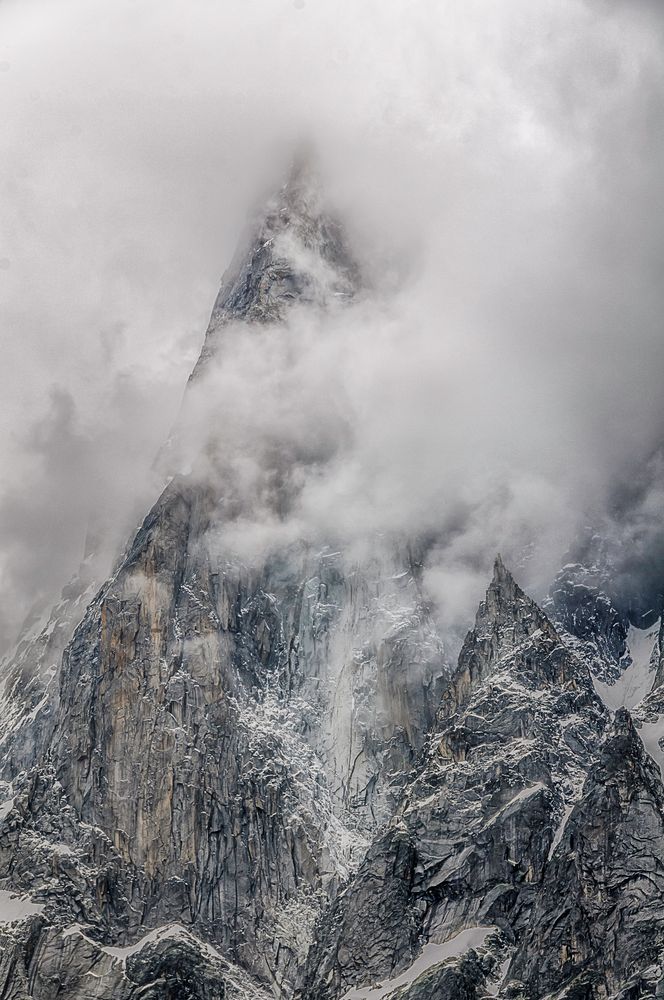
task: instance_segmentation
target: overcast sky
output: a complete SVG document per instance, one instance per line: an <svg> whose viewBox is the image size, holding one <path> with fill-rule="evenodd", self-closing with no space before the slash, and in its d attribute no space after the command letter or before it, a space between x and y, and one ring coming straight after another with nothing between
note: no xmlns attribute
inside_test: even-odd
<svg viewBox="0 0 664 1000"><path fill-rule="evenodd" d="M32 604L55 596L80 561L88 526L105 528L112 550L160 488L150 463L174 421L218 285L250 209L281 176L298 137L313 136L330 195L383 302L368 310L366 303L335 336L335 353L309 348L295 376L309 382L331 367L329 394L345 394L354 425L352 451L321 492L308 494L300 516L324 522L341 490L346 521L418 528L464 516L434 574L447 600L474 576L486 553L546 529L548 549L557 550L590 509L607 513L617 483L648 482L632 506L657 543L661 477L657 463L645 466L661 438L663 347L664 10L659 2L580 0L190 0L131 3L122 0L2 0L0 6L0 322L3 352L0 379L0 644L7 642ZM225 378L227 402L279 398L279 360L269 375L257 364L251 379L251 346ZM376 495L366 504L368 468Z"/></svg>

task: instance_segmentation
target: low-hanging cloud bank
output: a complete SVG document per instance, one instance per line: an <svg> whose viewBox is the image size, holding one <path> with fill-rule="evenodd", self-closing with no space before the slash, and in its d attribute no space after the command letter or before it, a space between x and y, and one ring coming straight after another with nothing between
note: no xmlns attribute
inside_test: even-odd
<svg viewBox="0 0 664 1000"><path fill-rule="evenodd" d="M6 641L34 600L48 598L75 568L89 521L105 523L109 556L158 485L147 472L174 419L221 269L231 255L247 204L279 180L297 137L313 136L327 189L372 287L371 294L346 310L315 320L296 312L280 334L237 331L223 366L211 371L200 410L215 407L225 461L240 467L252 498L234 545L267 545L276 532L359 535L368 532L437 532L444 538L429 577L453 615L464 615L494 550L530 556L527 569L538 586L588 519L633 539L646 560L659 547L661 478L655 458L662 428L661 178L664 174L663 14L657 4L580 2L345 2L161 3L5 3L0 13L3 119L2 320L6 344L3 371L3 484L0 495L0 629ZM293 509L275 525L253 489L275 447L304 454Z"/></svg>

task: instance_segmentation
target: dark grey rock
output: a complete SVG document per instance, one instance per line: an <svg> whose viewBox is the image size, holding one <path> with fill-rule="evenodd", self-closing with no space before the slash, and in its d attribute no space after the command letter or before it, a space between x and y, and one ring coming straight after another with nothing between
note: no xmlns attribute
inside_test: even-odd
<svg viewBox="0 0 664 1000"><path fill-rule="evenodd" d="M544 610L523 592L500 559L454 670L450 668L422 579L430 539L385 539L360 561L333 540L283 546L249 567L212 540L242 509L235 483L220 469L224 500L197 473L172 479L99 590L81 578L67 590L49 621L27 634L0 670L0 1000L157 1000L336 999L377 982L389 1000L620 1000L664 996L663 819L660 731L664 734L663 631L654 690L635 712L636 729L624 711L612 718L596 694L591 674L611 684L628 665L628 625L657 619L642 593L630 598L623 578L612 584L610 559L564 566ZM280 324L291 308L332 309L362 292L359 272L305 165L299 164L223 280L194 377L231 347L234 324ZM321 455L277 455L270 470L275 517L293 500L288 463L321 461Z"/></svg>
<svg viewBox="0 0 664 1000"><path fill-rule="evenodd" d="M531 926L521 940L508 975L523 982L526 996L534 998L583 982L584 996L593 997L656 995L640 992L639 979L660 983L662 979L661 959L664 952L664 912L660 906L664 884L664 789L658 769L646 752L627 711L620 710L585 784L582 797L572 811L562 839L544 878L533 912Z"/></svg>
<svg viewBox="0 0 664 1000"><path fill-rule="evenodd" d="M523 593L498 558L488 595L478 611L475 628L466 638L456 672L444 694L436 727L415 778L406 788L395 819L376 840L349 887L337 897L323 921L309 959L302 993L307 998L340 997L347 989L393 977L409 965L425 941L445 941L466 927L497 926L515 941L527 926L560 824L579 791L607 716L593 689L587 666L565 647L546 615Z"/></svg>

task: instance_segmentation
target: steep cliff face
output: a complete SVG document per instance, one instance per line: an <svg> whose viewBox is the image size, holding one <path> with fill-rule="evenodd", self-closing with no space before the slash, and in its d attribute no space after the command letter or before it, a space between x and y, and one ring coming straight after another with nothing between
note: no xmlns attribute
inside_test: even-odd
<svg viewBox="0 0 664 1000"><path fill-rule="evenodd" d="M541 996L565 987L560 996L635 997L660 995L664 984L661 962L664 937L664 915L661 904L664 875L662 860L664 848L664 790L658 768L647 754L626 710L619 710L596 762L591 769L580 800L574 807L539 894L532 921L509 970L509 976L524 982L527 996Z"/></svg>
<svg viewBox="0 0 664 1000"><path fill-rule="evenodd" d="M583 549L584 561L568 563L562 567L551 586L545 609L566 641L586 662L613 707L621 707L625 694L632 708L652 689L657 662L650 663L651 658L658 661L659 653L655 654L656 636L661 624L662 599L659 587L648 589L635 582L617 567L626 558L615 554L611 557L601 540L594 535ZM650 667L639 680L637 688L634 683L645 664ZM622 690L627 682L629 692Z"/></svg>
<svg viewBox="0 0 664 1000"><path fill-rule="evenodd" d="M440 944L469 928L497 927L513 942L528 924L533 902L570 807L575 801L598 739L606 724L606 712L596 696L587 667L565 647L547 617L518 587L499 559L486 597L460 655L458 668L442 698L438 719L415 779L408 785L391 825L372 845L356 876L332 905L310 959L305 997L339 997L350 987L364 987L384 977L394 978L410 965L425 943Z"/></svg>
<svg viewBox="0 0 664 1000"><path fill-rule="evenodd" d="M550 614L560 629L570 638L580 654L588 661L590 669L603 681L611 683L621 676L621 662L628 652L629 617L625 611L618 610L615 603L602 587L602 575L579 564L568 564L559 573L551 589L549 605Z"/></svg>
<svg viewBox="0 0 664 1000"><path fill-rule="evenodd" d="M333 558L301 550L278 557L258 573L212 558L203 541L213 515L207 496L174 481L146 521L118 573L93 602L66 653L61 676L60 714L52 748L57 773L79 817L107 832L131 877L125 935L174 919L196 924L238 961L263 978L291 981L293 961L300 960L318 907L352 865L364 833L388 813L393 786L401 782L431 723L444 662L439 640L426 640L426 614L418 607L415 581L401 581L397 589L407 613L396 634L387 628L377 648L360 640L375 633L375 622L365 620L396 598L388 581L377 584L378 602L372 602L368 579L345 581Z"/></svg>
<svg viewBox="0 0 664 1000"><path fill-rule="evenodd" d="M101 941L122 947L148 930L184 924L262 982L289 995L309 947L316 918L357 864L376 825L387 820L430 729L449 669L420 584L421 564L412 543L382 546L361 562L338 548L300 543L274 552L260 565L245 566L216 543L218 529L234 514L200 476L173 478L108 580L94 597L40 695L32 728L7 727L8 759L2 870L13 890L47 900L44 920L54 920L64 933L43 930L24 974L35 979L34 996L46 995L41 968L65 967L73 941ZM360 279L335 223L322 213L313 182L299 166L261 223L247 253L233 265L216 302L196 376L224 346L223 335L231 323L277 323L293 304L320 309L353 295ZM42 676L41 666L29 672L31 684ZM32 757L21 748L32 739Z"/></svg>
<svg viewBox="0 0 664 1000"><path fill-rule="evenodd" d="M49 744L56 716L59 670L63 653L96 590L89 563L83 562L79 572L62 591L61 598L48 615L42 616L26 625L14 649L0 664L0 776L7 782L35 761L35 749Z"/></svg>
<svg viewBox="0 0 664 1000"><path fill-rule="evenodd" d="M656 995L664 961L664 929L658 905L664 861L663 798L662 630L655 638L656 608L645 622L585 565L564 566L543 609L524 593L500 559L455 666L450 666L422 578L429 545L418 538L375 538L360 551L335 538L276 543L262 558L244 561L224 542L226 527L243 513L226 465L206 477L194 460L192 473L172 478L100 589L82 577L68 589L50 619L27 636L2 667L0 846L0 1000L118 998L364 1000L477 1000L496 995L508 1000L619 1000ZM340 309L362 290L360 274L308 171L299 164L223 280L189 392L231 351L237 324L278 334L290 311ZM206 439L203 469L215 462ZM279 476L291 457L277 454ZM270 494L279 517L279 488Z"/></svg>

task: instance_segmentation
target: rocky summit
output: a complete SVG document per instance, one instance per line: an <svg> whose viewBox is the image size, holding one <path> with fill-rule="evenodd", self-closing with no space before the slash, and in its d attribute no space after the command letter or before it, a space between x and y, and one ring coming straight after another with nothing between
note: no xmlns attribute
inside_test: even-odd
<svg viewBox="0 0 664 1000"><path fill-rule="evenodd" d="M219 465L207 437L190 471L173 475L105 581L93 581L84 565L51 612L30 624L0 668L0 999L5 1000L268 1000L630 1000L664 996L664 695L664 638L660 610L612 586L611 563L589 557L565 564L539 605L524 592L500 557L457 660L451 659L423 571L435 537L380 537L363 546L303 537L284 539L260 559L242 559L224 542L226 526L244 515L230 467ZM269 330L276 338L292 314L342 313L364 293L363 276L307 165L301 162L261 216L224 278L187 394L192 395L232 349L236 331ZM322 456L276 449L270 466L268 500L279 517L298 491L298 467Z"/></svg>

